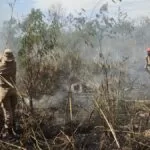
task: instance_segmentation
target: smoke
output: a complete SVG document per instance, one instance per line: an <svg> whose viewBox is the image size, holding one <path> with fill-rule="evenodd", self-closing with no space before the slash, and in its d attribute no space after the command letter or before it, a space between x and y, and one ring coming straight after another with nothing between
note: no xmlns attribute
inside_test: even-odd
<svg viewBox="0 0 150 150"><path fill-rule="evenodd" d="M1 37L0 44L0 54L4 48L5 43L3 39L4 39L3 36L4 36L2 26L3 28L3 23L4 21L9 19L10 17L10 12L9 3L8 5L9 1L5 0L0 0L0 39Z"/></svg>
<svg viewBox="0 0 150 150"><path fill-rule="evenodd" d="M4 21L9 19L10 17L10 11L9 4L7 3L10 3L5 0L1 0L0 3L0 26L2 26L3 22Z"/></svg>

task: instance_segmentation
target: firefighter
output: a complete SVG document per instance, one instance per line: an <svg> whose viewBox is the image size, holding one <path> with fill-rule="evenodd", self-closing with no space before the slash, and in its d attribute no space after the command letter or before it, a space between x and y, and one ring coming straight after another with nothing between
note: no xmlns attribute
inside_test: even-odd
<svg viewBox="0 0 150 150"><path fill-rule="evenodd" d="M5 138L14 136L15 132L14 132L15 114L15 109L17 102L17 94L15 86L14 86L16 82L16 64L13 53L10 49L5 49L3 54L0 60L0 105L3 113L4 121L4 125L2 130L1 133L2 138Z"/></svg>
<svg viewBox="0 0 150 150"><path fill-rule="evenodd" d="M145 68L146 70L150 70L150 48L145 49L147 50L146 63Z"/></svg>

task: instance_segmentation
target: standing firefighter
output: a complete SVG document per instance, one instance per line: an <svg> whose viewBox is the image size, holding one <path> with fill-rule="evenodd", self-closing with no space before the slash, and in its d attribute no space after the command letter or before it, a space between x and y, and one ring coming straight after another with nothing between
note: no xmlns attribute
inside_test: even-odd
<svg viewBox="0 0 150 150"><path fill-rule="evenodd" d="M149 70L150 72L150 48L145 49L147 50L146 62L145 69Z"/></svg>
<svg viewBox="0 0 150 150"><path fill-rule="evenodd" d="M3 113L4 119L4 126L2 130L2 136L3 138L12 137L14 136L14 132L13 128L14 124L14 113L17 102L17 95L16 90L14 86L16 82L16 64L13 53L12 52L10 49L5 49L3 56L1 57L0 64L0 105Z"/></svg>

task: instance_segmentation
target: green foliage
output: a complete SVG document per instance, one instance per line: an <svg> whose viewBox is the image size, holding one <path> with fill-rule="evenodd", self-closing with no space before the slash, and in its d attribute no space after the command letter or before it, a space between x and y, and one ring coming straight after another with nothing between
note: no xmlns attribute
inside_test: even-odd
<svg viewBox="0 0 150 150"><path fill-rule="evenodd" d="M56 27L56 23L55 18L53 19L55 22L51 22L53 23L49 25L45 20L45 17L41 11L42 10L36 9L32 9L31 12L25 19L20 26L22 32L21 41L21 45L20 49L18 53L18 58L20 66L20 70L22 70L22 74L21 75L23 79L23 85L25 90L26 88L26 94L29 96L30 100L30 106L32 110L33 108L33 104L32 99L36 97L36 98L43 94L44 93L48 93L50 94L57 85L55 81L55 77L58 77L54 74L58 71L53 68L58 67L53 65L49 59L45 62L46 58L46 54L47 56L52 50L56 44L56 39L57 33L55 34L57 31Z"/></svg>
<svg viewBox="0 0 150 150"><path fill-rule="evenodd" d="M46 31L47 27L44 21L44 16L42 12L38 9L37 10L33 9L32 10L31 12L21 25L22 34L23 36L21 40L21 48L19 52L19 56L22 57L26 56L30 54L31 54L35 47L39 49L37 51L41 52L41 48L42 42L44 42Z"/></svg>

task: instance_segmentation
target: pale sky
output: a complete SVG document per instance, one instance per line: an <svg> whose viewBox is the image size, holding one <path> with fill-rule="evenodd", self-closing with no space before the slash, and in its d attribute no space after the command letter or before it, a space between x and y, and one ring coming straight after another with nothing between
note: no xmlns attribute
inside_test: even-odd
<svg viewBox="0 0 150 150"><path fill-rule="evenodd" d="M64 8L66 12L70 12L75 13L81 9L82 8L86 9L88 12L89 13L95 10L95 11L99 9L101 5L107 2L109 3L110 8L110 12L115 13L117 13L117 8L120 6L123 11L128 13L128 16L132 18L138 18L142 16L149 16L150 18L150 0L122 0L122 2L120 3L114 3L110 0L17 0L17 2L15 8L15 16L19 17L18 18L22 17L22 15L25 15L30 12L30 9L34 7L35 8L39 8L46 12L48 8L49 8L53 5L61 4L62 6L62 8ZM10 10L8 4L8 2L12 2L14 0L0 0L0 25L3 20L6 20L10 18Z"/></svg>
<svg viewBox="0 0 150 150"><path fill-rule="evenodd" d="M108 2L110 6L110 11L114 12L113 13L117 11L117 7L119 7L120 6L122 10L126 11L130 17L135 18L143 16L150 16L150 0L122 0L122 2L120 3L114 3L110 0L34 0L34 6L43 10L44 10L48 9L51 5L56 4L60 4L68 11L75 12L75 10L81 10L79 9L84 8L90 11L91 10L96 7L98 9L103 3Z"/></svg>

